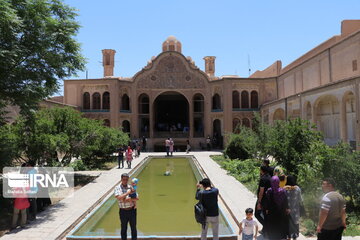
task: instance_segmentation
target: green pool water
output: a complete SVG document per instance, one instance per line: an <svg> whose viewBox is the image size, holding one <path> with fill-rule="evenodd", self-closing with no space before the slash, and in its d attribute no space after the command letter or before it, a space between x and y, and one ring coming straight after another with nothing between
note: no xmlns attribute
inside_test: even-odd
<svg viewBox="0 0 360 240"><path fill-rule="evenodd" d="M140 200L137 203L137 227L139 236L195 236L200 234L201 226L194 220L194 211L196 184L201 177L194 164L192 158L152 158L137 172L132 177L136 176L139 180L138 187L138 192ZM96 211L81 224L73 234L75 236L120 236L120 231L119 210L117 201L114 197L110 197ZM232 230L228 225L222 214L220 214L220 235L225 235L232 234ZM165 170L169 170L173 173L169 176L164 176ZM210 228L208 233L211 234Z"/></svg>

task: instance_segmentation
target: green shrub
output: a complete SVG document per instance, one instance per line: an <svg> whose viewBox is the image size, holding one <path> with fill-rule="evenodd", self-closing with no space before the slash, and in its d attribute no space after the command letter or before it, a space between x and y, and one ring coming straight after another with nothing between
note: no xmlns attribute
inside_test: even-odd
<svg viewBox="0 0 360 240"><path fill-rule="evenodd" d="M360 215L356 215L355 213L351 213L347 215L347 228L344 233L345 236L359 236L360 234Z"/></svg>
<svg viewBox="0 0 360 240"><path fill-rule="evenodd" d="M69 166L70 168L71 166L74 170L75 171L83 171L88 170L87 166L85 165L81 159L77 159L79 160L75 160L75 161L70 163Z"/></svg>
<svg viewBox="0 0 360 240"><path fill-rule="evenodd" d="M257 139L256 134L249 128L244 127L240 127L240 133L238 134L231 134L229 138L229 141L226 147L224 152L226 156L227 156L231 159L238 159L243 160L251 158L255 156L256 155L256 151Z"/></svg>
<svg viewBox="0 0 360 240"><path fill-rule="evenodd" d="M219 163L221 167L228 171L229 174L233 176L239 181L245 185L250 191L254 192L256 191L259 179L259 168L261 164L260 160L254 159L241 160L235 159L233 160L219 156L212 156L213 159Z"/></svg>
<svg viewBox="0 0 360 240"><path fill-rule="evenodd" d="M309 219L307 219L302 222L302 226L304 227L304 231L302 233L306 236L311 236L315 235L316 231L316 226L313 220Z"/></svg>

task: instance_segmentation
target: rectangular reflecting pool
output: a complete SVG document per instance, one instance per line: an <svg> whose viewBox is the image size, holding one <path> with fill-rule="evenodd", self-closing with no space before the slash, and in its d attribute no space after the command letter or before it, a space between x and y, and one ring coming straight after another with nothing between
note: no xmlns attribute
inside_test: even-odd
<svg viewBox="0 0 360 240"><path fill-rule="evenodd" d="M149 157L131 174L130 178L135 177L139 178L138 188L139 200L137 203L137 220L138 238L199 238L201 230L201 225L196 222L194 216L194 211L196 184L204 175L198 168L194 159L190 157L176 158L169 158ZM119 209L117 201L113 194L109 194L107 198L77 225L70 233L66 239L120 239L120 230ZM220 208L220 226L219 233L221 238L236 239L236 235L230 225L227 219ZM170 177L163 174L167 171L171 171ZM208 236L211 236L211 229L209 227ZM130 236L130 228L127 235Z"/></svg>

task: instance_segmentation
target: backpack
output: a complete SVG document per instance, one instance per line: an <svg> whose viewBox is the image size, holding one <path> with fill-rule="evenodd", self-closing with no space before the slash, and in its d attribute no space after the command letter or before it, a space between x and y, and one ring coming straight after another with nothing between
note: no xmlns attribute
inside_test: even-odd
<svg viewBox="0 0 360 240"><path fill-rule="evenodd" d="M199 195L201 196L199 202L195 204L194 209L195 215L195 219L198 223L202 224L202 227L205 228L206 220L206 210L202 203L202 194Z"/></svg>

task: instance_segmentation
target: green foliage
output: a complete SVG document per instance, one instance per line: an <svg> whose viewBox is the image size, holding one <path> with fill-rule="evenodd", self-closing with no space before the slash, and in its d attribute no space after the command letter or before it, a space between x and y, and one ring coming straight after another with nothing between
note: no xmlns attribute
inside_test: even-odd
<svg viewBox="0 0 360 240"><path fill-rule="evenodd" d="M359 236L360 234L360 215L356 215L355 213L351 213L347 215L347 228L344 233L344 236Z"/></svg>
<svg viewBox="0 0 360 240"><path fill-rule="evenodd" d="M313 220L309 219L307 219L303 221L302 224L304 228L304 230L303 234L306 236L311 236L315 235L316 231L316 226Z"/></svg>
<svg viewBox="0 0 360 240"><path fill-rule="evenodd" d="M75 171L84 171L89 169L87 167L81 159L77 160L74 160L76 161L70 163L69 166L70 168L71 166L74 170Z"/></svg>
<svg viewBox="0 0 360 240"><path fill-rule="evenodd" d="M241 160L236 159L232 160L233 159L226 158L223 156L212 156L213 159L219 163L221 167L228 171L229 174L233 176L239 181L244 184L248 187L250 191L254 192L256 191L259 178L260 175L259 168L261 164L260 160L254 159L250 159L239 161Z"/></svg>
<svg viewBox="0 0 360 240"><path fill-rule="evenodd" d="M318 143L322 143L322 139L320 131L315 131L315 127L308 121L297 118L296 119L287 121L276 121L271 131L271 136L268 143L269 149L269 154L275 158L277 162L281 165L287 170L288 174L297 175L298 173L298 166L305 162L304 154L308 153L310 150L312 145Z"/></svg>
<svg viewBox="0 0 360 240"><path fill-rule="evenodd" d="M121 131L113 128L105 127L101 121L94 120L83 118L79 112L70 108L53 108L37 111L30 120L24 116L19 118L13 128L14 133L18 137L18 145L26 158L41 163L46 163L50 166L68 166L73 158L81 158L85 165L91 168L102 164L114 152L116 152L117 146L128 144L128 136Z"/></svg>
<svg viewBox="0 0 360 240"><path fill-rule="evenodd" d="M283 167L286 174L296 176L298 184L302 189L305 208L308 216L312 221L307 223L308 234L312 234L315 229L312 222L317 221L319 210L319 199L323 193L321 187L321 182L324 177L332 177L336 183L336 187L342 195L346 198L348 212L357 212L360 208L360 152L353 152L348 144L340 143L335 146L330 147L323 142L322 135L315 127L306 120L296 119L285 121L277 121L271 126L260 122L257 116L253 125L253 130L246 128L240 128L240 133L231 135L230 140L224 153L231 158L218 161L223 168L252 190L258 179L258 167L261 159L265 159L271 156L274 160L275 165ZM250 160L240 161L236 159L243 160L248 158L254 158L259 160L250 162Z"/></svg>
<svg viewBox="0 0 360 240"><path fill-rule="evenodd" d="M11 104L20 106L22 113L29 113L29 109L35 109L38 102L57 91L59 86L58 80L74 75L79 70L84 68L85 61L81 53L80 45L76 40L76 35L80 27L75 18L77 15L75 9L71 8L59 0L34 0L30 1L18 0L0 0L0 93L1 105Z"/></svg>
<svg viewBox="0 0 360 240"><path fill-rule="evenodd" d="M229 142L224 151L225 155L232 159L237 159L244 160L250 158L251 158L257 153L253 150L256 150L257 140L255 133L250 129L245 127L241 127L239 128L240 132L237 134L231 134L229 140Z"/></svg>
<svg viewBox="0 0 360 240"><path fill-rule="evenodd" d="M359 171L360 167L360 152L352 152L351 147L347 144L343 143L339 143L334 149L333 147L331 154L323 165L322 171L325 177L331 177L335 180L336 184L336 188L340 190L343 195L349 198L348 205L349 203L351 208L358 207L360 208L360 175Z"/></svg>
<svg viewBox="0 0 360 240"><path fill-rule="evenodd" d="M4 125L0 127L0 172L2 172L3 168L3 167L7 167L12 165L12 160L17 157L18 157L19 153L19 150L17 146L17 136L13 133L10 125Z"/></svg>

